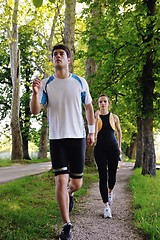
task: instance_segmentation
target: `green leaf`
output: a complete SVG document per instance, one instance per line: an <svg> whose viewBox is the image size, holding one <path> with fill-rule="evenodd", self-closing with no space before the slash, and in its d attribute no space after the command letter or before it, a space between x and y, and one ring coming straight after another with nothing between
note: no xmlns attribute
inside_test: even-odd
<svg viewBox="0 0 160 240"><path fill-rule="evenodd" d="M43 2L43 0L33 0L33 2L34 6L38 8L42 6Z"/></svg>
<svg viewBox="0 0 160 240"><path fill-rule="evenodd" d="M48 0L52 3L55 3L55 0Z"/></svg>

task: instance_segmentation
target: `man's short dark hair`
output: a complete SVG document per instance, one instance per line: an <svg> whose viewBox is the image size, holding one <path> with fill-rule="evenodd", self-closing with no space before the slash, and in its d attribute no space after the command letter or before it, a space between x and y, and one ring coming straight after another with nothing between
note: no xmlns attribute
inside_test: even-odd
<svg viewBox="0 0 160 240"><path fill-rule="evenodd" d="M68 47L62 44L58 44L54 46L53 45L52 54L52 59L53 57L53 52L57 49L63 49L66 53L68 58L72 57L71 56L71 55L70 51Z"/></svg>

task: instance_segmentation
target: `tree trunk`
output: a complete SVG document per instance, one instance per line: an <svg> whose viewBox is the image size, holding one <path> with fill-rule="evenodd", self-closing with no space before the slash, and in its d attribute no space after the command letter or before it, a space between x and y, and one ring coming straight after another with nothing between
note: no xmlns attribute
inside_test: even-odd
<svg viewBox="0 0 160 240"><path fill-rule="evenodd" d="M26 72L25 76L26 74L25 93L24 111L24 118L25 119L21 118L21 130L22 134L23 148L23 159L31 160L31 159L29 155L29 140L30 124L31 126L30 121L31 116L30 113L30 109L29 105L30 99L30 88L28 84L31 80L30 79L31 74L29 66L25 71Z"/></svg>
<svg viewBox="0 0 160 240"><path fill-rule="evenodd" d="M92 51L92 46L93 42L97 37L95 29L98 28L98 23L100 18L101 12L101 4L98 0L94 0L94 6L91 11L91 15L90 24L91 28L90 30L91 34L89 38L88 45L88 56ZM85 75L89 85L95 80L94 75L96 73L97 69L97 65L95 60L94 57L91 56L86 59L86 71ZM86 164L88 164L88 165L92 162L94 162L94 157L93 150L94 152L94 147L90 148L91 147L87 147L86 154ZM92 30L93 27L93 32Z"/></svg>
<svg viewBox="0 0 160 240"><path fill-rule="evenodd" d="M89 78L95 74L97 69L97 66L95 60L92 58L87 58L86 61L86 78L88 78L89 76ZM89 86L91 84L94 78L92 78L92 81L89 81Z"/></svg>
<svg viewBox="0 0 160 240"><path fill-rule="evenodd" d="M12 97L11 118L11 126L12 142L12 146L11 159L14 160L20 160L23 158L22 145L22 138L21 134L19 117L20 101L20 93L19 89L20 83L20 54L18 48L18 33L17 20L18 8L19 0L15 0L13 14L12 28L12 32L11 37L12 37L10 45L10 53L11 69L12 85L13 89L12 93Z"/></svg>
<svg viewBox="0 0 160 240"><path fill-rule="evenodd" d="M40 145L38 155L38 159L45 158L47 158L48 142L48 126L47 113L46 106L43 110L42 121L41 134L40 141Z"/></svg>
<svg viewBox="0 0 160 240"><path fill-rule="evenodd" d="M23 146L22 144L23 148L23 159L31 160L30 156L29 155L29 137L30 121L30 113L29 102L29 98L28 98L25 104L25 117L24 115L25 119L23 121L23 128L21 128L22 130L22 138Z"/></svg>
<svg viewBox="0 0 160 240"><path fill-rule="evenodd" d="M74 45L75 29L75 20L76 10L75 12L76 6L76 0L65 0L65 19L64 36L64 44L66 44L69 48L71 52L71 58L70 67L70 71L73 72L74 66L73 67L75 51Z"/></svg>
<svg viewBox="0 0 160 240"><path fill-rule="evenodd" d="M129 148L127 150L126 155L131 159L135 159L136 157L136 138L137 134L135 133L133 133L132 136L131 142Z"/></svg>
<svg viewBox="0 0 160 240"><path fill-rule="evenodd" d="M152 120L145 120L144 123L143 127L144 129L144 150L143 157L142 170L142 174L144 175L148 174L153 176L156 175L156 164L155 151L154 147L153 130Z"/></svg>
<svg viewBox="0 0 160 240"><path fill-rule="evenodd" d="M142 121L142 119L141 118L137 118L137 129L138 133L137 131L136 148L136 160L134 168L138 168L142 167L143 155L144 150L142 149L144 148L143 137Z"/></svg>
<svg viewBox="0 0 160 240"><path fill-rule="evenodd" d="M24 136L22 132L23 147L23 159L30 160L31 160L31 159L29 155L28 141L27 137L25 135Z"/></svg>
<svg viewBox="0 0 160 240"><path fill-rule="evenodd" d="M154 28L154 19L149 17L154 16L155 10L155 0L145 0L144 3L146 4L147 8L148 23L146 27L146 37L143 42L144 42L145 46L147 43L149 49L146 55L145 63L143 67L143 73L141 79L141 83L143 96L142 103L142 112L143 126L144 148L143 158L142 173L144 175L148 174L153 176L156 175L156 163L155 152L153 136L153 102L154 90L155 84L153 74L153 65L154 53L153 49L154 47L152 42L154 32L153 28Z"/></svg>

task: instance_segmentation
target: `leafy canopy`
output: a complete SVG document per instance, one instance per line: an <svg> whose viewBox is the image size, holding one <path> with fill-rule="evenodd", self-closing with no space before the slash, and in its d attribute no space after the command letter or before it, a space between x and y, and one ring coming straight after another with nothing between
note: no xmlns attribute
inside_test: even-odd
<svg viewBox="0 0 160 240"><path fill-rule="evenodd" d="M43 2L43 0L33 0L33 3L36 8L38 8L42 6ZM54 0L48 0L52 3L54 3L56 1Z"/></svg>

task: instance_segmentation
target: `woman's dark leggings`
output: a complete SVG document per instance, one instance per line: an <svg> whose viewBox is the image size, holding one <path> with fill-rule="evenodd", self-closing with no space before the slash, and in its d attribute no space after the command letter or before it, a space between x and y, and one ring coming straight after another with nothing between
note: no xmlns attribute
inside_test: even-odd
<svg viewBox="0 0 160 240"><path fill-rule="evenodd" d="M99 178L99 187L101 196L104 203L107 203L108 201L108 188L111 189L113 189L115 185L116 181L116 175L118 164L119 159L119 155L112 153L107 153L107 151L104 152L104 149L99 150L99 149L95 147L94 154L95 156L95 160L98 168Z"/></svg>

